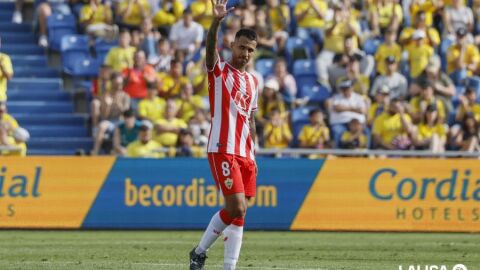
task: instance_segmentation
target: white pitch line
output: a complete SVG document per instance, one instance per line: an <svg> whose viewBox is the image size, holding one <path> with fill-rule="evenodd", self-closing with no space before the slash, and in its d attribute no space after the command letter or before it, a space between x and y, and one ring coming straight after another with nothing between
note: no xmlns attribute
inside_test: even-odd
<svg viewBox="0 0 480 270"><path fill-rule="evenodd" d="M257 266L238 266L237 269L241 269L262 270L268 270L272 269L279 270L292 270L292 268L273 267ZM133 263L131 264L142 265L163 266L184 267L188 265L186 264L164 263ZM329 269L321 268L299 268L295 267L296 270L327 270ZM223 267L223 265L210 265L208 266L217 267Z"/></svg>

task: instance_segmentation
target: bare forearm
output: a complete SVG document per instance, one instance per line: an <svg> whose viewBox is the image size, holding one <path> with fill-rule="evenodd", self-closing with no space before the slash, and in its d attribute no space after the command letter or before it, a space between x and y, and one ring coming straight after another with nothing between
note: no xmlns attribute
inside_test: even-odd
<svg viewBox="0 0 480 270"><path fill-rule="evenodd" d="M206 65L209 70L212 70L217 60L217 52L216 47L217 49L218 30L221 21L220 20L215 18L212 22L211 26L208 32L206 42Z"/></svg>

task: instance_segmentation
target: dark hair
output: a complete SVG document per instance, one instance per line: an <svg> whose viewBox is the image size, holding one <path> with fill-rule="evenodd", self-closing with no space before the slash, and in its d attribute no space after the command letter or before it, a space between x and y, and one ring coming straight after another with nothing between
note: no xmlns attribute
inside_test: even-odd
<svg viewBox="0 0 480 270"><path fill-rule="evenodd" d="M192 11L190 7L188 8L187 8L184 10L183 15L185 15L190 14L191 16L192 12Z"/></svg>
<svg viewBox="0 0 480 270"><path fill-rule="evenodd" d="M323 113L321 109L317 108L312 109L309 113L309 117L311 117L317 113Z"/></svg>
<svg viewBox="0 0 480 270"><path fill-rule="evenodd" d="M130 109L127 110L123 112L123 116L126 118L133 117L135 116L135 112L134 110L130 108Z"/></svg>
<svg viewBox="0 0 480 270"><path fill-rule="evenodd" d="M236 39L237 39L243 36L252 41L257 41L257 34L254 30L246 28L242 28L236 33L235 38Z"/></svg>
<svg viewBox="0 0 480 270"><path fill-rule="evenodd" d="M118 77L122 77L123 79L123 77L122 73L118 72L114 72L110 75L110 79L113 80L117 78Z"/></svg>

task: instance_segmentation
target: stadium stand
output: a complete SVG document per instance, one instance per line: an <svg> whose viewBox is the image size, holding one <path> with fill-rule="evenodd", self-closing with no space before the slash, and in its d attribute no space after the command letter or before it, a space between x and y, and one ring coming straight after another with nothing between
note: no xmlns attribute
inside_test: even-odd
<svg viewBox="0 0 480 270"><path fill-rule="evenodd" d="M304 0L281 2L277 0L255 1L229 1L229 6L237 7L226 20L224 30L219 38L219 53L227 60L230 54L229 45L236 31L245 26L254 28L259 34L259 56L249 68L266 88L270 87L269 94L258 97L262 107L258 117L259 133L271 121L269 113L278 111L283 123L288 123L293 137L290 146L297 148L300 130L309 122L309 112L321 108L322 128L331 132L330 141L321 144L323 150L339 144L339 140L362 140L347 143L348 148L358 145L385 150L461 150L473 152L480 150L479 120L480 112L478 100L480 63L478 21L480 6L474 1L452 1L445 4L439 1L411 1L410 5L402 5L392 0L350 1ZM199 37L190 45L183 42L189 37L171 33L172 26L194 32L191 25L207 28L211 13L201 13L209 5L204 1L183 1L170 9L167 5L152 6L153 2L141 1L144 9L133 3L132 12L125 14L128 0L113 2L103 1L97 15L94 1L70 4L70 10L56 9L56 4L48 4L54 13L47 18L48 38L48 55L36 42L31 23L9 23L11 19L18 20L18 13L13 16L14 3L2 3L0 33L3 41L2 52L11 55L16 75L8 84L8 109L31 134L29 154L73 154L77 148L90 152L100 122L107 119L117 127L106 132L103 149L98 154L109 154L118 128L119 104L115 102L118 91L111 92L112 74L119 72L123 74L131 99L130 107L135 109L148 89L157 89L159 101L151 97L142 107L142 115L164 112L169 99L188 107L189 115L208 115L208 92L203 49L199 47ZM82 92L92 106L85 106L84 111L93 110L95 117L90 130L85 127L84 116L74 113L75 100L70 93ZM191 133L161 117L153 121L153 139L163 132L169 131L174 138ZM99 31L87 36L86 25L102 24L120 39L99 39ZM47 66L48 58L58 53L61 59L60 72ZM182 89L191 84L195 101L182 102ZM347 80L352 89L338 101L339 85ZM191 130L190 116L181 115L185 108L179 108L173 119L181 118ZM365 102L361 112L350 106L351 91L357 102ZM204 147L204 142L193 132L195 147ZM132 96L132 87L143 89L142 96ZM97 108L115 110L114 114L101 115ZM168 146L174 148L183 142L170 140ZM73 77L73 87L62 87ZM360 114L360 129L356 120L351 117ZM266 22L255 23L256 18L265 18ZM179 8L189 11L181 16ZM142 50L146 53L134 54L134 50ZM137 133L132 133L129 140L134 140ZM392 138L384 132L399 135ZM309 7L313 3L318 6L315 10ZM378 143L382 136L389 140ZM61 73L68 80L63 84ZM155 77L151 76L151 68L155 70ZM338 130L338 120L343 126Z"/></svg>

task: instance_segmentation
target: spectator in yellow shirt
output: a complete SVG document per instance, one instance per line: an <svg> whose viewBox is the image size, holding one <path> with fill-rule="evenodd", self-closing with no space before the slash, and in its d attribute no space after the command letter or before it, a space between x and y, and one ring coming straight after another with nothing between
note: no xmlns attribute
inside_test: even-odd
<svg viewBox="0 0 480 270"><path fill-rule="evenodd" d="M144 120L141 125L137 140L131 143L127 147L127 157L142 158L161 158L165 157L165 154L158 151L162 147L159 143L152 139L152 130L153 126L148 120Z"/></svg>
<svg viewBox="0 0 480 270"><path fill-rule="evenodd" d="M477 68L480 57L478 49L474 44L469 44L467 37L468 32L465 28L461 28L457 30L457 42L448 49L447 54L447 72L452 78L455 84L458 85L464 76L459 74L466 72L466 76L472 76Z"/></svg>
<svg viewBox="0 0 480 270"><path fill-rule="evenodd" d="M388 30L395 32L397 32L403 20L403 11L401 5L395 0L374 0L370 5L368 12L369 20L371 26L374 34L378 36L385 33Z"/></svg>
<svg viewBox="0 0 480 270"><path fill-rule="evenodd" d="M119 39L119 46L111 48L106 56L104 64L109 67L111 67L113 71L120 72L127 68L133 67L133 56L137 48L130 46L131 40L131 34L127 31L121 31Z"/></svg>
<svg viewBox="0 0 480 270"><path fill-rule="evenodd" d="M423 32L426 33L426 43L432 47L435 48L439 46L441 41L440 36L437 30L433 27L429 26L426 22L425 14L423 11L419 11L416 15L416 19L414 25L411 27L407 27L403 29L400 35L399 41L402 46L408 46L416 42L412 38L413 33L417 30L425 31Z"/></svg>
<svg viewBox="0 0 480 270"><path fill-rule="evenodd" d="M296 4L294 10L294 14L298 23L297 36L304 39L311 38L318 44L323 44L323 36L322 29L325 25L328 8L328 2L325 0L299 0Z"/></svg>
<svg viewBox="0 0 480 270"><path fill-rule="evenodd" d="M430 27L433 23L433 17L436 11L442 8L442 1L436 0L413 0L411 4L410 5L410 12L412 19L413 17L412 23L415 24L417 23L417 17L419 13L424 13L426 26Z"/></svg>
<svg viewBox="0 0 480 270"><path fill-rule="evenodd" d="M148 84L148 90L147 97L139 102L138 107L138 112L139 118L143 119L148 120L153 123L154 123L163 118L165 112L166 102L164 99L157 96L158 92L155 86L156 85Z"/></svg>
<svg viewBox="0 0 480 270"><path fill-rule="evenodd" d="M5 147L11 148L11 150L4 150L0 151L0 156L20 156L24 157L27 153L27 147L26 142L30 139L30 135L26 129L19 127L15 129L11 135L8 134L8 130L3 126L0 125L0 146Z"/></svg>
<svg viewBox="0 0 480 270"><path fill-rule="evenodd" d="M480 123L480 105L477 101L477 93L474 89L470 88L467 88L464 94L459 96L459 98L458 98L460 102L458 108L457 106L456 118L456 122L460 122L459 123L463 120L465 116L469 114L473 115L473 116L478 123Z"/></svg>
<svg viewBox="0 0 480 270"><path fill-rule="evenodd" d="M209 28L213 19L212 6L212 2L209 0L196 0L191 4L190 8L192 12L193 18L194 21L200 23L206 32Z"/></svg>
<svg viewBox="0 0 480 270"><path fill-rule="evenodd" d="M414 43L406 47L405 49L408 54L408 59L410 71L410 77L414 79L418 77L425 69L428 64L429 60L434 54L434 50L432 47L425 43L425 38L426 36L424 31L420 30L416 30L412 35L412 39L414 40Z"/></svg>
<svg viewBox="0 0 480 270"><path fill-rule="evenodd" d="M349 122L348 126L348 130L343 133L341 137L340 144L340 148L347 149L364 149L368 148L368 137L364 134L363 125L358 119L354 118Z"/></svg>
<svg viewBox="0 0 480 270"><path fill-rule="evenodd" d="M7 131L9 136L10 135L14 133L12 132L20 126L14 117L7 113L7 109L6 102L4 101L0 101L0 123Z"/></svg>
<svg viewBox="0 0 480 270"><path fill-rule="evenodd" d="M12 64L10 58L7 54L1 53L0 54L0 101L4 101L7 100L7 81L13 78L13 69ZM0 41L0 49L2 44L1 43L1 38Z"/></svg>
<svg viewBox="0 0 480 270"><path fill-rule="evenodd" d="M110 5L102 4L100 0L90 0L89 4L83 6L80 12L80 23L85 29L87 34L95 38L98 37L105 38L111 40L115 39L118 32L118 26L112 24L112 13Z"/></svg>
<svg viewBox="0 0 480 270"><path fill-rule="evenodd" d="M272 30L275 33L282 32L286 33L288 38L288 32L287 32L290 22L290 12L289 7L285 1L275 0L266 0L268 15Z"/></svg>
<svg viewBox="0 0 480 270"><path fill-rule="evenodd" d="M432 82L428 81L418 82L421 89L419 96L413 97L410 101L410 113L415 123L419 123L427 109L428 105L435 105L438 112L438 118L442 121L444 121L446 116L446 111L443 102L439 99L435 97L432 86Z"/></svg>
<svg viewBox="0 0 480 270"><path fill-rule="evenodd" d="M206 150L201 147L197 145L195 145L194 140L193 133L188 129L182 129L180 132L176 146L171 153L172 153L172 156L179 157L192 157L196 158L205 157L206 155Z"/></svg>
<svg viewBox="0 0 480 270"><path fill-rule="evenodd" d="M264 144L265 148L286 148L290 143L293 137L288 124L285 120L281 113L277 108L273 108L270 115L270 120L265 126L263 133L264 140Z"/></svg>
<svg viewBox="0 0 480 270"><path fill-rule="evenodd" d="M406 113L401 101L397 99L393 99L387 111L383 113L375 119L372 132L373 136L373 144L375 148L391 150L402 150L409 149L412 144L412 140L416 134L410 116Z"/></svg>
<svg viewBox="0 0 480 270"><path fill-rule="evenodd" d="M388 110L388 108L390 101L390 89L387 85L383 85L379 87L379 89L375 92L374 97L374 101L370 107L369 108L367 114L367 122L369 126L372 126L374 121L379 115Z"/></svg>
<svg viewBox="0 0 480 270"><path fill-rule="evenodd" d="M387 31L385 35L385 42L379 45L375 54L375 59L377 66L377 72L381 75L386 75L386 58L393 55L398 63L401 60L402 52L400 45L396 43L396 33L391 31Z"/></svg>
<svg viewBox="0 0 480 270"><path fill-rule="evenodd" d="M181 129L187 128L187 124L181 119L176 117L178 110L176 104L174 100L168 100L164 118L158 120L155 124L156 135L155 140L165 147L172 147L176 145L178 139L178 135Z"/></svg>
<svg viewBox="0 0 480 270"><path fill-rule="evenodd" d="M329 146L330 142L330 130L326 125L324 119L324 115L320 109L313 109L309 114L310 124L304 126L300 132L298 138L301 148L310 148L323 149Z"/></svg>
<svg viewBox="0 0 480 270"><path fill-rule="evenodd" d="M181 0L165 0L160 3L160 7L154 16L152 20L155 27L167 27L171 26L180 19L182 15L185 8Z"/></svg>
<svg viewBox="0 0 480 270"><path fill-rule="evenodd" d="M281 94L279 92L279 83L274 79L268 79L265 84L262 93L259 98L258 105L258 111L256 117L258 124L262 127L264 127L270 119L272 111L275 108L281 112L282 118L286 113L286 106Z"/></svg>
<svg viewBox="0 0 480 270"><path fill-rule="evenodd" d="M190 82L183 84L181 92L180 98L176 100L177 106L179 108L178 117L188 123L198 109L205 109L205 104L204 100L201 96L193 94L193 88Z"/></svg>
<svg viewBox="0 0 480 270"><path fill-rule="evenodd" d="M182 86L189 82L188 77L183 75L183 70L182 63L175 59L171 61L170 69L169 73L157 73L157 88L160 96L166 99L178 97L180 93Z"/></svg>
<svg viewBox="0 0 480 270"><path fill-rule="evenodd" d="M117 11L117 15L121 21L121 26L129 28L129 29L138 30L140 29L140 26L144 19L149 18L150 14L150 5L148 0L123 0L118 4Z"/></svg>
<svg viewBox="0 0 480 270"><path fill-rule="evenodd" d="M418 126L418 133L416 138L414 142L416 149L423 150L427 149L435 153L440 153L445 151L447 129L438 116L439 115L435 104L428 105L424 114L421 122Z"/></svg>

